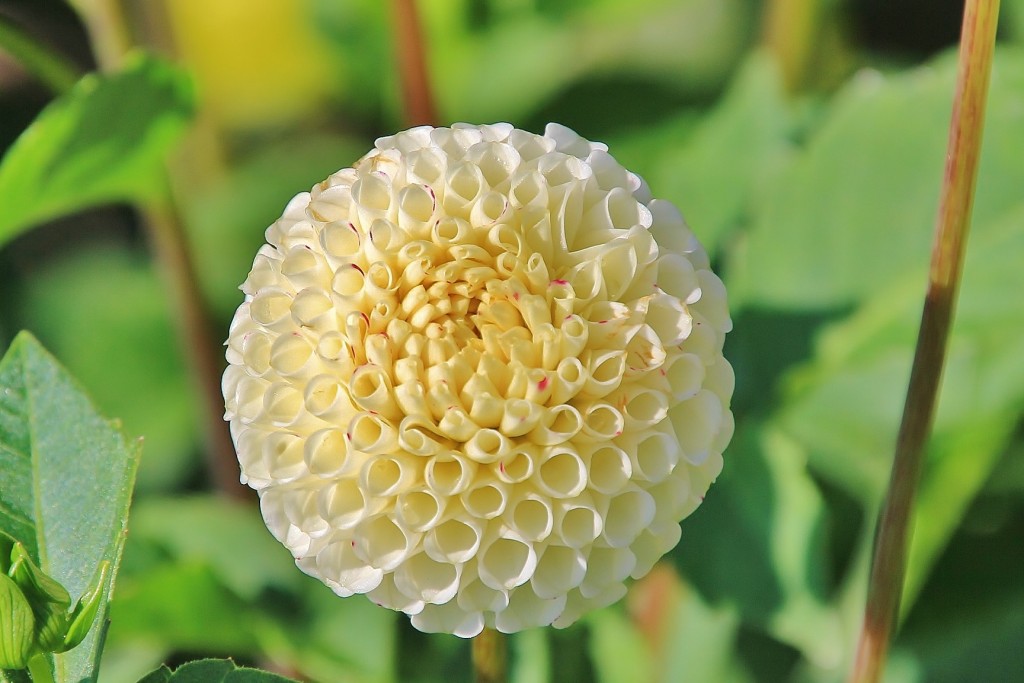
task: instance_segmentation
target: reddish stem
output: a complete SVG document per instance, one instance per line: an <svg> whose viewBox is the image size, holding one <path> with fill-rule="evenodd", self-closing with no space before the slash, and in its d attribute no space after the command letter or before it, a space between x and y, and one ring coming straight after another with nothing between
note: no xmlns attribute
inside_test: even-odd
<svg viewBox="0 0 1024 683"><path fill-rule="evenodd" d="M965 7L957 80L946 163L927 290L905 406L896 448L889 486L878 525L863 624L850 683L874 683L880 679L897 621L906 569L912 510L935 406L960 279L977 174L985 106L998 14L999 0L968 0Z"/></svg>
<svg viewBox="0 0 1024 683"><path fill-rule="evenodd" d="M405 123L410 126L438 124L438 118L430 84L427 67L426 48L415 0L394 0L393 7L396 50L402 94L405 110Z"/></svg>

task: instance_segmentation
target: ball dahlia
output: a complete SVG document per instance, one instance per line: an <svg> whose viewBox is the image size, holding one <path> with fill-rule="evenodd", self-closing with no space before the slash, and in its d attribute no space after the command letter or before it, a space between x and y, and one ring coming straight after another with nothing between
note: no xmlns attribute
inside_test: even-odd
<svg viewBox="0 0 1024 683"><path fill-rule="evenodd" d="M622 598L628 577L639 578L680 539L679 521L694 510L719 472L733 426L729 405L735 376L722 354L723 336L731 327L723 284L709 269L708 258L673 204L652 198L644 182L616 162L603 146L552 123L541 136L503 125L455 125L450 128L419 127L380 140L367 156L293 199L270 229L242 289L246 296L231 325L223 392L244 482L258 491L268 529L292 552L299 567L345 597L361 592L380 605L407 613L417 628L469 637L489 626L508 633L540 625L567 626L586 612Z"/></svg>

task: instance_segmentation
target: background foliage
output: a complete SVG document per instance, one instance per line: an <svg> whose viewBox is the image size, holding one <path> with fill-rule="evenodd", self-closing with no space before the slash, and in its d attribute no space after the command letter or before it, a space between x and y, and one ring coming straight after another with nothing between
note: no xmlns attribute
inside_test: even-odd
<svg viewBox="0 0 1024 683"><path fill-rule="evenodd" d="M725 351L737 370L737 433L720 480L684 529L679 547L623 601L564 631L528 631L512 638L512 681L831 682L847 671L861 613L873 520L886 481L918 320L948 127L960 6L957 2L687 0L434 0L421 3L431 78L443 121L507 121L534 131L555 119L607 144L620 161L681 207L728 284L735 325ZM127 3L135 41L172 60L138 54L110 77L89 76L59 99L0 51L0 249L0 349L21 329L30 329L128 434L145 436L128 538L110 616L101 681L133 682L163 663L227 656L302 679L362 683L468 680L468 645L454 637L423 636L398 616L358 598L343 600L300 572L263 527L251 498L239 501L215 494L204 464L203 411L176 336L175 305L137 215L120 201L166 201L162 161L173 147L170 177L196 266L196 277L222 337L263 232L291 196L358 158L378 136L404 126L393 52L391 5L377 0L171 0ZM903 628L886 677L893 683L1024 680L1024 432L1024 308L1019 267L1024 244L1024 1L1004 0L971 241L945 382L918 508ZM72 7L58 0L0 1L0 12L84 71L94 68L86 32ZM151 680L187 678L168 669Z"/></svg>

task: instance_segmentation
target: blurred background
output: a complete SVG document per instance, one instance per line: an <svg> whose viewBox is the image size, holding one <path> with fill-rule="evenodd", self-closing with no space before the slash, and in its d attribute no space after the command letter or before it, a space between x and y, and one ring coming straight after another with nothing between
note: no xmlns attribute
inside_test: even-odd
<svg viewBox="0 0 1024 683"><path fill-rule="evenodd" d="M737 432L722 477L684 527L680 546L622 602L566 629L519 633L511 642L512 681L829 682L843 680L859 628L874 516L884 490L916 332L945 150L962 3L954 0L420 0L418 6L426 77L437 123L507 121L536 133L555 120L607 145L620 162L681 208L729 287L735 327L725 350L737 373ZM103 203L41 223L0 248L0 349L21 329L30 329L77 377L102 409L145 442L127 543L100 680L130 683L160 663L223 655L310 681L359 683L469 681L468 645L455 637L419 635L404 618L357 598L342 600L300 572L263 527L252 496L231 487L208 463L224 453L220 408L211 404L211 371L263 232L292 196L368 152L375 138L424 120L403 94L401 56L416 46L400 26L411 3L370 0L136 0L123 2L124 45L98 34L95 19L109 0L0 0L0 16L81 72L116 67L127 42L165 57L185 69L195 88L195 116L168 164L169 197L155 214L180 226L193 270L170 267L151 207ZM1024 296L1024 0L1004 0L971 244L941 404L921 492L905 605L906 618L885 680L893 682L1024 681ZM55 96L50 87L0 48L0 149L8 148ZM189 325L183 271L210 327Z"/></svg>

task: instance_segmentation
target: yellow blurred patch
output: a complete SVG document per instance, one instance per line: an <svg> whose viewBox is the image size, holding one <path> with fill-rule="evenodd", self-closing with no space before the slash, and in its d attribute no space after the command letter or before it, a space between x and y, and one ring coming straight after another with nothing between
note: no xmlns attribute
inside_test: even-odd
<svg viewBox="0 0 1024 683"><path fill-rule="evenodd" d="M315 30L309 0L215 0L175 0L165 4L182 58L194 71L204 106L225 126L249 128L284 123L300 118L318 107L327 95L338 88L339 72L323 38Z"/></svg>

